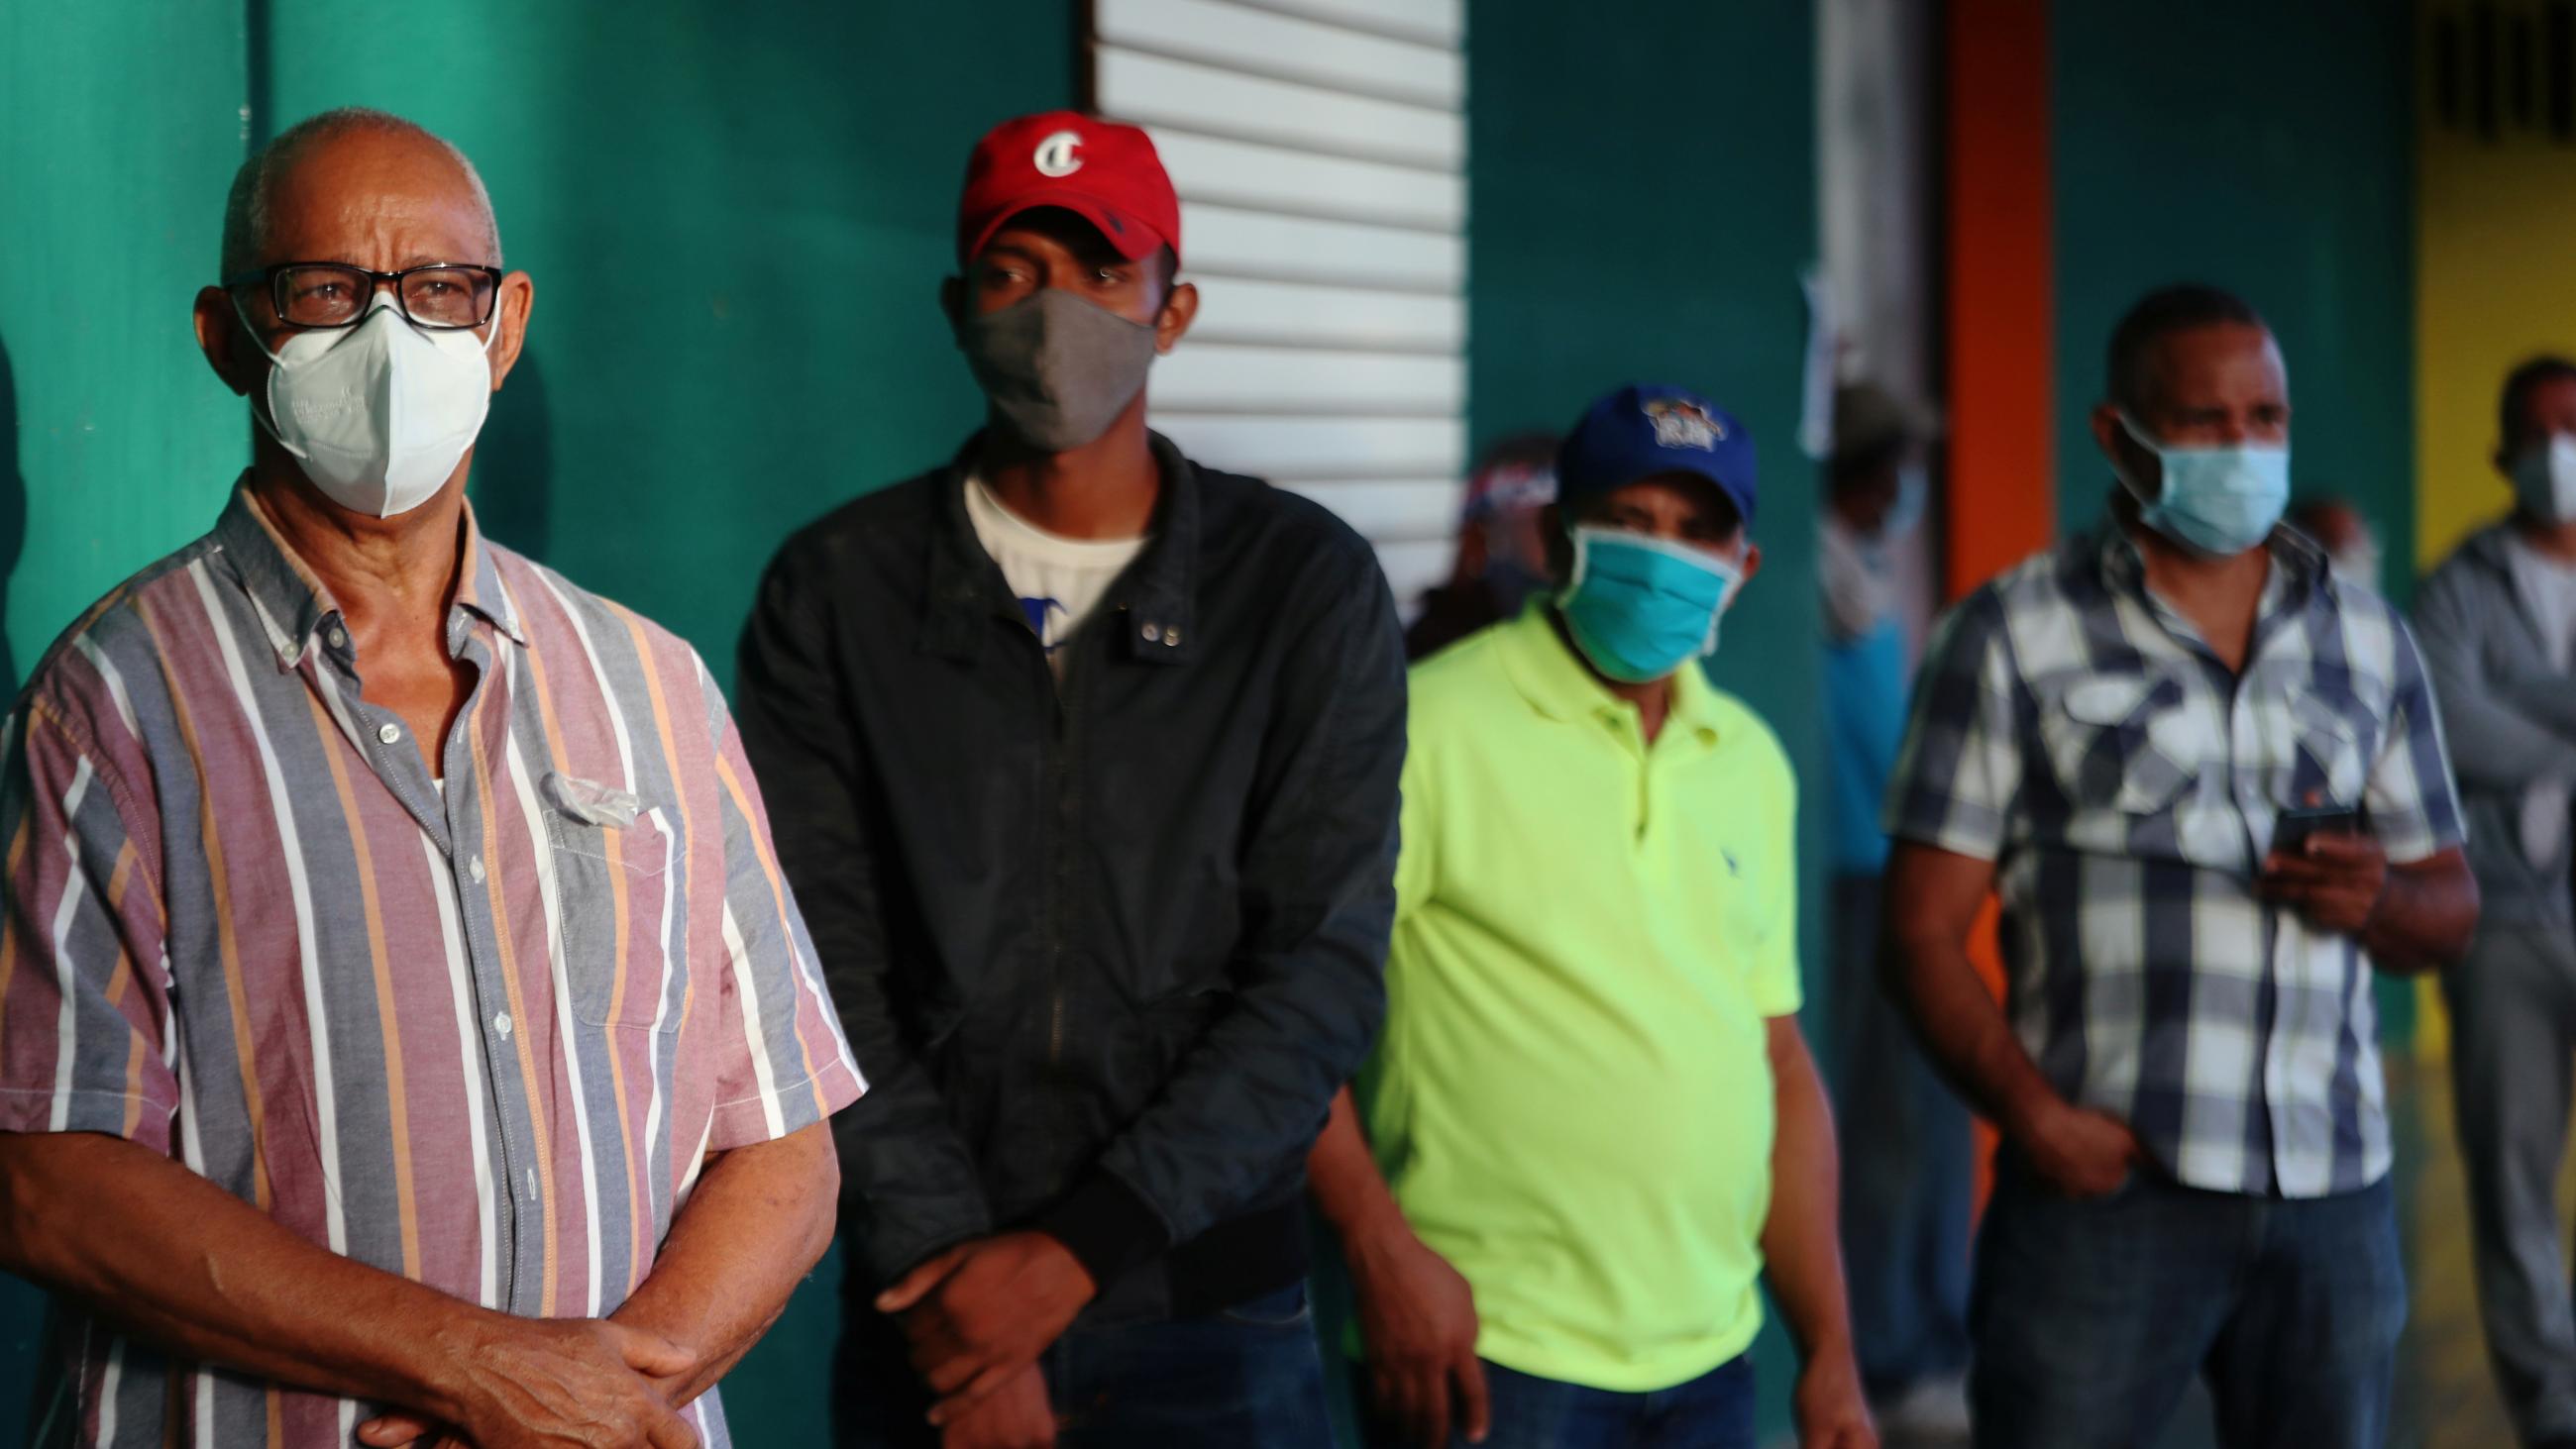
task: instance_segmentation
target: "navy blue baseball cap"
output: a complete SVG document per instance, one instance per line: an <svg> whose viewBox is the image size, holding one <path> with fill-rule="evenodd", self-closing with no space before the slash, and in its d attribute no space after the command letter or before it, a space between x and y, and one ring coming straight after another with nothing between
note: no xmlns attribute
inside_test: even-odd
<svg viewBox="0 0 2576 1449"><path fill-rule="evenodd" d="M1631 384L1600 398L1587 409L1560 447L1557 467L1560 503L1574 505L1649 477L1675 472L1707 478L1735 505L1748 532L1754 523L1758 501L1756 454L1752 437L1737 419L1697 395L1677 387Z"/></svg>

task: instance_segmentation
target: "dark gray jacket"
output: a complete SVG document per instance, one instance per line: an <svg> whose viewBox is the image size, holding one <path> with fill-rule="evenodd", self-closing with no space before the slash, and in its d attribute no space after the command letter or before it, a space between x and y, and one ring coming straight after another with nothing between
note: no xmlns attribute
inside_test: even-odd
<svg viewBox="0 0 2576 1449"><path fill-rule="evenodd" d="M2576 792L2576 678L2554 666L2512 572L2509 524L2495 524L2473 535L2425 580L2415 603L2415 625L2460 785L2468 831L2468 855L2482 893L2482 922L2492 925L2547 926L2564 931L2576 925L2576 892L2570 891L2576 829L2562 832L2560 846L2547 861L2527 857L2521 824L2525 802L2541 791L2565 799Z"/></svg>
<svg viewBox="0 0 2576 1449"><path fill-rule="evenodd" d="M1302 1167L1335 1091L1363 1061L1382 1017L1406 704L1401 628L1369 545L1317 504L1250 479L1198 468L1157 436L1164 488L1151 543L1062 650L1061 683L966 515L957 464L854 501L792 537L767 573L741 646L736 716L770 808L775 839L869 1090L835 1125L845 1183L843 1229L859 1275L879 1286L953 1241L1014 1226L1040 1226L1062 1239L1102 1285L1089 1321L1208 1312L1287 1285L1302 1273Z"/></svg>

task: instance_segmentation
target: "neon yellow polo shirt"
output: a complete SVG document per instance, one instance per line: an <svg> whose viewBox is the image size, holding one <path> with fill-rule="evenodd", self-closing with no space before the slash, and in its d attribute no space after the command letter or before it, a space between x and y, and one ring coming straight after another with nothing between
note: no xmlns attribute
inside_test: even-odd
<svg viewBox="0 0 2576 1449"><path fill-rule="evenodd" d="M1480 1355L1522 1372L1614 1392L1650 1392L1691 1380L1746 1351L1756 1334L1774 1116L1765 1019L1796 1012L1794 775L1774 734L1745 706L1685 667L1667 725L1650 748L1636 713L1585 671L1542 607L1464 641L1413 671L1396 922L1388 965L1389 1023L1358 1087L1372 1149L1412 1228L1471 1282L1481 1318Z"/></svg>

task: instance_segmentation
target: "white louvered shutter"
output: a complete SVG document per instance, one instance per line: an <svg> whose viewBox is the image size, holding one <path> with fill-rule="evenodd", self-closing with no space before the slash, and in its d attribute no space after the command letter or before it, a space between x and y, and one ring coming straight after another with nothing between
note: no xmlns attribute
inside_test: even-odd
<svg viewBox="0 0 2576 1449"><path fill-rule="evenodd" d="M1201 314L1189 338L1154 370L1151 422L1203 463L1264 477L1328 504L1373 542L1408 618L1424 591L1448 575L1466 461L1466 237L1464 0L1092 0L1094 98L1101 115L1148 128L1182 198L1184 273L1202 288Z"/></svg>

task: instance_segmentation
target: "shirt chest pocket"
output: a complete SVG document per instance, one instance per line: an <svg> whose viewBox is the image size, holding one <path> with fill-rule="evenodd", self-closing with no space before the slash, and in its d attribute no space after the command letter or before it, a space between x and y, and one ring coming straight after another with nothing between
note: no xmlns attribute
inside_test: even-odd
<svg viewBox="0 0 2576 1449"><path fill-rule="evenodd" d="M2380 730L2378 716L2355 690L2332 684L2318 684L2293 692L2288 703L2293 747L2284 752L2287 764L2278 803L2287 806L2350 806L2362 803Z"/></svg>
<svg viewBox="0 0 2576 1449"><path fill-rule="evenodd" d="M2108 809L2131 815L2154 815L2168 810L2191 787L2201 760L2193 747L2186 689L2179 681L2162 675L2124 674L2080 675L2043 702L2038 725L2052 771L2075 809Z"/></svg>
<svg viewBox="0 0 2576 1449"><path fill-rule="evenodd" d="M545 823L552 862L554 923L573 1011L586 1024L677 1031L678 1011L666 1004L674 961L665 931L678 929L670 908L674 839L658 815L630 793L556 773L544 780Z"/></svg>

